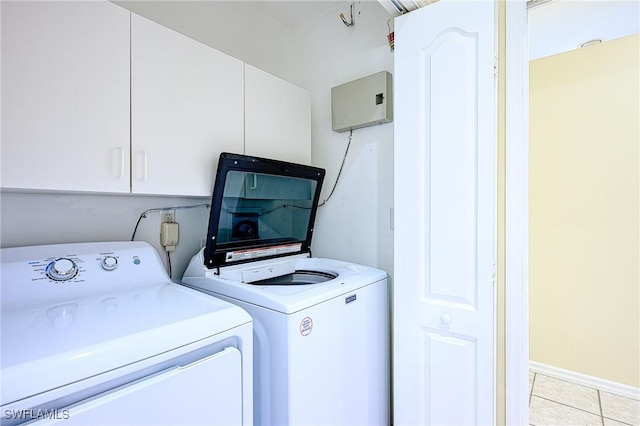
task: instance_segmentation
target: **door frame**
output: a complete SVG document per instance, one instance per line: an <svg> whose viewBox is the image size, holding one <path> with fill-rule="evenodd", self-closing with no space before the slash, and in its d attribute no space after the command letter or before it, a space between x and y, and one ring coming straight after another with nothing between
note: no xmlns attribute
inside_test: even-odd
<svg viewBox="0 0 640 426"><path fill-rule="evenodd" d="M526 0L506 1L506 121L505 125L506 139L505 206L505 307L506 411L506 425L529 425L529 388L529 290L528 286L529 256L528 250L529 238L528 234L529 214L528 192L529 158L529 70L527 12Z"/></svg>

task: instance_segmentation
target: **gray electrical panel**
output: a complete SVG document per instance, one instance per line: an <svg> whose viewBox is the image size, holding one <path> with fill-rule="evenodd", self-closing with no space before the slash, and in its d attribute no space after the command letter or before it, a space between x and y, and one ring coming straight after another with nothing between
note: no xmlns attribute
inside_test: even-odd
<svg viewBox="0 0 640 426"><path fill-rule="evenodd" d="M363 127L389 122L393 120L392 76L387 70L331 88L332 130L342 132Z"/></svg>

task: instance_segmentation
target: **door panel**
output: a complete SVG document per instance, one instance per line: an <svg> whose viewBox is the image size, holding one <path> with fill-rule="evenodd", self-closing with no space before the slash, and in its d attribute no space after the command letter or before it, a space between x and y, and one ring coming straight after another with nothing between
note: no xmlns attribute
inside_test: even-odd
<svg viewBox="0 0 640 426"><path fill-rule="evenodd" d="M425 298L468 305L475 308L476 302L475 282L476 270L476 216L477 140L477 82L475 78L477 71L477 34L471 34L452 29L439 34L431 44L421 52L419 76L420 99L425 111L423 120L419 122L421 144L426 147L421 163L425 165L426 215L428 222L426 233L429 261L429 279L425 281L429 291L425 294Z"/></svg>
<svg viewBox="0 0 640 426"><path fill-rule="evenodd" d="M477 386L476 380L477 374L475 369L462 368L452 369L442 368L443 365L452 364L460 366L473 366L477 353L477 347L475 339L470 339L466 336L459 336L442 333L442 330L424 328L422 338L422 355L426 361L426 373L421 387L425 389L432 388L430 394L422 396L425 403L421 417L430 419L430 424L446 424L467 425L478 424L477 411L476 407L477 401L474 394L474 390ZM455 409L439 410L438 407L452 407L452 402L455 402ZM433 389L432 385L438 383L445 383L448 385Z"/></svg>
<svg viewBox="0 0 640 426"><path fill-rule="evenodd" d="M496 240L495 205L496 171L496 110L494 65L495 15L493 2L451 2L444 0L396 19L395 79L396 83L395 160L394 359L394 424L490 424L494 422L494 316L494 273Z"/></svg>

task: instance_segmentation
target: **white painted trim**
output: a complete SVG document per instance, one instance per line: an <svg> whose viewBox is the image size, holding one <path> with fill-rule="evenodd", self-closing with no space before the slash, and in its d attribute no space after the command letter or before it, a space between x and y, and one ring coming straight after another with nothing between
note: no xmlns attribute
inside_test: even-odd
<svg viewBox="0 0 640 426"><path fill-rule="evenodd" d="M528 393L529 345L528 234L528 161L529 69L527 27L527 9L525 0L506 1L506 135L505 254L505 296L506 310L505 314L506 364L506 425L529 425Z"/></svg>
<svg viewBox="0 0 640 426"><path fill-rule="evenodd" d="M588 375L570 370L568 370L553 366L534 361L530 361L530 369L534 372L553 377L574 383L603 391L625 397L631 398L636 400L640 400L640 388Z"/></svg>

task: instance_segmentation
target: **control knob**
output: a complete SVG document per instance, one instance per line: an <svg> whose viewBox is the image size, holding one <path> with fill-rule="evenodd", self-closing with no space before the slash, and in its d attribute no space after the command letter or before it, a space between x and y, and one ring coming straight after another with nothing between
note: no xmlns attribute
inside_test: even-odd
<svg viewBox="0 0 640 426"><path fill-rule="evenodd" d="M57 281L66 281L72 278L76 275L78 271L78 267L75 262L70 259L66 258L58 258L49 264L46 269L46 275L50 278Z"/></svg>
<svg viewBox="0 0 640 426"><path fill-rule="evenodd" d="M101 261L100 266L106 271L112 271L116 269L118 265L117 258L113 256L105 256Z"/></svg>

